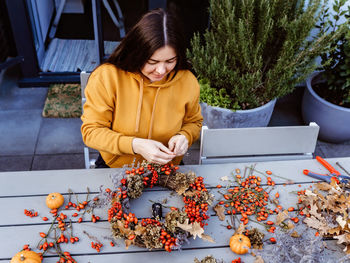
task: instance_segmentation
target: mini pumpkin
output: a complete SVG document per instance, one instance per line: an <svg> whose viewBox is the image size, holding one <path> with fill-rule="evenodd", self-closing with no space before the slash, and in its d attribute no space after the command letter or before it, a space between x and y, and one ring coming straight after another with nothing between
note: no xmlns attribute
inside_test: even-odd
<svg viewBox="0 0 350 263"><path fill-rule="evenodd" d="M46 204L48 208L52 209L56 209L62 206L64 202L64 197L59 193L53 192L55 193L50 193L46 198Z"/></svg>
<svg viewBox="0 0 350 263"><path fill-rule="evenodd" d="M41 263L42 261L40 255L33 251L30 251L24 250L19 252L11 259L10 263Z"/></svg>
<svg viewBox="0 0 350 263"><path fill-rule="evenodd" d="M239 254L245 254L247 253L249 248L251 248L251 244L250 239L246 236L242 234L234 234L230 239L230 243L229 241L230 248L234 253Z"/></svg>

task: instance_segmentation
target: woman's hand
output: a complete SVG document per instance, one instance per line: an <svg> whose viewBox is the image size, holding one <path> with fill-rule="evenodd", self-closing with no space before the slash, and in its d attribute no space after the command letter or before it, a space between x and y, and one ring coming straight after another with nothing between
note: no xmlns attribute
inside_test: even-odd
<svg viewBox="0 0 350 263"><path fill-rule="evenodd" d="M171 161L176 155L160 142L148 139L134 138L132 142L132 147L134 152L143 156L148 162L163 165Z"/></svg>
<svg viewBox="0 0 350 263"><path fill-rule="evenodd" d="M170 151L174 152L175 155L178 156L184 155L187 152L188 148L188 142L187 138L183 135L176 135L172 137L171 137L168 143L169 149Z"/></svg>

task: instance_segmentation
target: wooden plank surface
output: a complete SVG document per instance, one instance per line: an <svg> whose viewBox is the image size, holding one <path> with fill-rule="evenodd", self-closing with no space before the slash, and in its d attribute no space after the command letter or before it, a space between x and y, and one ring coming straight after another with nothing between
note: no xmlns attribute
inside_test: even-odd
<svg viewBox="0 0 350 263"><path fill-rule="evenodd" d="M82 170L79 169L75 170L58 170L42 171L20 172L4 172L0 173L0 182L5 182L0 184L0 196L7 196L45 195L51 192L66 192L68 186L76 192L86 192L86 187L89 186L91 191L97 191L102 184L105 187L114 187L110 176L116 173L119 169L92 169ZM320 164L315 159L310 160L286 161L265 162L256 164L255 169L262 172L269 170L279 176L290 179L296 183L307 182L312 182L316 180L304 175L302 170L306 169L318 173L325 173L328 171ZM226 176L230 176L235 169L240 168L243 174L245 167L251 166L251 163L238 163L236 164L229 163L217 165L190 165L181 167L180 171L186 172L193 171L201 176L205 178L206 185L214 187L217 185L221 177ZM333 166L337 168L335 164L338 160L348 170L350 170L350 157L340 158L327 159ZM285 179L270 175L278 183L286 183Z"/></svg>
<svg viewBox="0 0 350 263"><path fill-rule="evenodd" d="M110 175L120 172L120 169L93 169L91 170L66 170L48 171L14 172L0 173L0 208L6 212L0 218L0 262L6 262L25 244L30 244L33 248L40 239L39 232L46 232L50 224L41 220L42 215L51 218L48 210L45 206L45 196L51 192L59 192L64 193L67 201L68 187L78 194L79 200L85 200L88 186L94 197L99 191L100 186L114 188ZM170 262L193 262L194 256L201 259L209 254L229 262L236 257L230 250L228 246L228 241L233 232L226 229L225 222L219 221L212 209L209 210L210 218L205 233L213 237L216 243L212 244L198 238L185 245L183 250L170 253L157 250L150 252L144 249L132 246L126 251L121 239L116 247L109 247L107 240L112 235L106 218L107 208L97 209L93 212L102 218L101 222L94 224L88 221L90 215L84 215L85 221L80 224L73 222L74 235L79 237L80 241L72 245L67 246L67 250L71 252L79 262L133 262L142 258L144 262L163 262L165 257ZM326 173L326 169L315 160L304 160L300 161L289 161L258 163L255 167L258 171L264 173L267 169L275 173L271 176L278 184L271 193L280 192L280 202L285 208L296 204L297 197L295 192L309 187L314 179L303 175L302 170L308 169L318 173ZM229 181L220 181L224 177L232 178L232 172L237 168L244 172L245 168L253 164L229 164L194 166L184 166L179 170L186 171L194 171L199 176L203 176L210 191L215 197L215 205L224 189L215 189L216 184L227 185ZM138 218L150 217L150 208L152 204L149 200L160 202L168 198L167 206L183 206L181 199L166 189L156 188L144 192L141 198L132 201L132 210ZM89 245L91 241L84 232L85 231L101 239L105 245L101 253L97 254ZM326 159L336 168L335 162L339 161L346 169L350 170L350 158ZM25 208L38 210L40 217L30 218L24 215L23 211ZM48 254L44 262L56 262L58 258ZM247 260L244 262L253 262L253 257L246 255L240 258ZM284 185L287 178L295 183L288 185ZM263 227L251 221L250 225ZM63 211L68 215L76 211ZM338 258L342 255L337 252L334 258ZM165 207L163 213L168 212ZM257 171L255 175L261 175Z"/></svg>

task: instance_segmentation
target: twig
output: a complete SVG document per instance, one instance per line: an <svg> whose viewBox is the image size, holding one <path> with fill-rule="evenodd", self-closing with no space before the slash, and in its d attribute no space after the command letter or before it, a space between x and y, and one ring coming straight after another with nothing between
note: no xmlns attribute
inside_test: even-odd
<svg viewBox="0 0 350 263"><path fill-rule="evenodd" d="M84 229L83 233L89 237L87 238L91 238L90 239L95 241L99 243L102 243L97 239L98 238L90 234L86 231Z"/></svg>
<svg viewBox="0 0 350 263"><path fill-rule="evenodd" d="M292 181L288 178L284 178L286 177L279 176L273 173L270 175L273 176L286 180L287 182ZM260 174L266 176L264 177L269 177L264 173L263 172L256 170L254 167L253 169L254 171ZM253 168L249 167L247 168L251 169Z"/></svg>

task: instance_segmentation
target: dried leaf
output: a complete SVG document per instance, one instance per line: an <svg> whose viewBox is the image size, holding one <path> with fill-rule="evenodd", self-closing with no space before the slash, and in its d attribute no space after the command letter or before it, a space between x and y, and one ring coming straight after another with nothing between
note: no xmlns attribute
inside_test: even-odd
<svg viewBox="0 0 350 263"><path fill-rule="evenodd" d="M289 218L288 211L286 210L282 211L281 211L277 214L276 219L276 223L275 221L276 225L277 225L281 224L283 221Z"/></svg>
<svg viewBox="0 0 350 263"><path fill-rule="evenodd" d="M296 226L291 222L293 221L288 221L287 226L288 229L292 229Z"/></svg>
<svg viewBox="0 0 350 263"><path fill-rule="evenodd" d="M145 233L146 232L146 228L138 224L137 226L136 224L135 230L136 231L134 231L136 235L141 235Z"/></svg>
<svg viewBox="0 0 350 263"><path fill-rule="evenodd" d="M260 256L256 256L254 263L264 263L264 262L263 258L259 255Z"/></svg>
<svg viewBox="0 0 350 263"><path fill-rule="evenodd" d="M346 253L346 254L350 254L350 245L347 245L344 249L343 251L347 252Z"/></svg>
<svg viewBox="0 0 350 263"><path fill-rule="evenodd" d="M214 239L210 236L205 234L202 234L201 237L202 239L212 243L215 243Z"/></svg>
<svg viewBox="0 0 350 263"><path fill-rule="evenodd" d="M317 195L310 190L308 189L306 190L305 191L305 195L307 196L311 196L316 197Z"/></svg>
<svg viewBox="0 0 350 263"><path fill-rule="evenodd" d="M253 244L252 247L253 249L262 250L263 249L263 245L262 244L258 245L257 244Z"/></svg>
<svg viewBox="0 0 350 263"><path fill-rule="evenodd" d="M311 205L310 203L310 206L309 213L317 218L317 219L322 220L322 218L321 214L318 213L318 209L317 205L316 205L312 203Z"/></svg>
<svg viewBox="0 0 350 263"><path fill-rule="evenodd" d="M178 188L177 187L176 191L179 195L183 195L186 191L188 188L189 187L183 186Z"/></svg>
<svg viewBox="0 0 350 263"><path fill-rule="evenodd" d="M193 190L189 190L185 192L184 195L184 196L191 197L198 195L195 193L197 192L191 191Z"/></svg>
<svg viewBox="0 0 350 263"><path fill-rule="evenodd" d="M132 233L130 232L134 232L129 228L125 228L124 225L124 224L120 219L118 222L117 220L117 224L119 231L120 229L121 234L128 236Z"/></svg>
<svg viewBox="0 0 350 263"><path fill-rule="evenodd" d="M217 205L213 208L219 218L219 220L224 221L225 219L225 209L224 207L220 205Z"/></svg>
<svg viewBox="0 0 350 263"><path fill-rule="evenodd" d="M294 231L291 233L291 234L292 237L296 238L300 237L300 234L298 232Z"/></svg>
<svg viewBox="0 0 350 263"><path fill-rule="evenodd" d="M196 239L197 236L201 238L202 238L202 234L204 233L204 229L202 228L198 222L195 222L191 224L188 223L189 220L187 218L184 224L177 222L177 226L182 229L188 232L192 235L193 235L193 239Z"/></svg>
<svg viewBox="0 0 350 263"><path fill-rule="evenodd" d="M313 216L309 217L306 217L303 222L307 224L310 227L319 230L322 235L326 233L328 233L329 228L327 224L323 222L322 222Z"/></svg>
<svg viewBox="0 0 350 263"><path fill-rule="evenodd" d="M246 229L245 230L246 226L242 223L241 222L238 228L235 233L236 234L242 234Z"/></svg>
<svg viewBox="0 0 350 263"><path fill-rule="evenodd" d="M134 245L135 241L135 239L131 240L127 239L125 239L125 245L126 249L128 249L130 245Z"/></svg>
<svg viewBox="0 0 350 263"><path fill-rule="evenodd" d="M336 220L341 227L343 230L346 224L348 222L346 221L340 216L339 215L336 219Z"/></svg>
<svg viewBox="0 0 350 263"><path fill-rule="evenodd" d="M222 181L228 181L229 180L228 176L224 176L219 179Z"/></svg>
<svg viewBox="0 0 350 263"><path fill-rule="evenodd" d="M319 182L321 183L316 183L315 186L316 187L320 190L323 191L329 191L332 187L329 183L323 182Z"/></svg>
<svg viewBox="0 0 350 263"><path fill-rule="evenodd" d="M320 194L316 188L314 191L314 192L321 200L322 201L326 200L325 199L325 198L321 193Z"/></svg>
<svg viewBox="0 0 350 263"><path fill-rule="evenodd" d="M334 235L334 234L339 235L341 230L343 229L339 226L339 227L329 229L328 232L329 234Z"/></svg>
<svg viewBox="0 0 350 263"><path fill-rule="evenodd" d="M337 244L347 243L348 245L350 242L350 234L348 233L346 233L341 235L335 236L333 237L336 239L338 239Z"/></svg>

